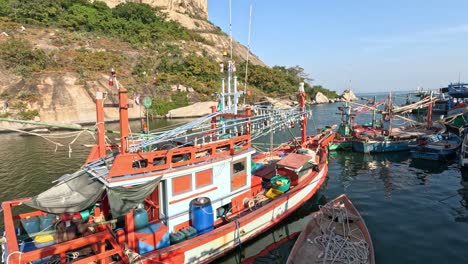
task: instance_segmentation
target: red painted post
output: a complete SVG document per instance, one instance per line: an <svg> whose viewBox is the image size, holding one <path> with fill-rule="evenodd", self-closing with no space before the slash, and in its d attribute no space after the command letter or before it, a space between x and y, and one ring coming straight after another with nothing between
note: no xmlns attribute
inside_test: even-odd
<svg viewBox="0 0 468 264"><path fill-rule="evenodd" d="M98 146L98 153L101 158L105 156L106 152L105 134L104 127L104 114L103 97L103 93L101 92L97 92L96 95L96 104L97 122L98 136L97 134Z"/></svg>
<svg viewBox="0 0 468 264"><path fill-rule="evenodd" d="M433 102L432 97L432 93L431 91L430 101L428 106L427 121L427 129L430 129L432 126L432 106Z"/></svg>
<svg viewBox="0 0 468 264"><path fill-rule="evenodd" d="M211 122L211 128L213 131L214 132L216 128L216 117L212 117ZM215 113L217 109L217 106L211 106L211 109L212 113Z"/></svg>
<svg viewBox="0 0 468 264"><path fill-rule="evenodd" d="M4 225L6 234L8 251L10 253L9 262L12 263L16 263L16 259L17 261L19 257L19 254L13 254L13 252L18 252L19 250L18 245L15 228L14 226L12 210L12 204L7 202L3 202L2 205L3 212L4 218Z"/></svg>
<svg viewBox="0 0 468 264"><path fill-rule="evenodd" d="M251 125L250 121L251 113L251 106L249 105L247 105L245 110L245 114L249 119L247 123L246 130L246 134L250 134Z"/></svg>
<svg viewBox="0 0 468 264"><path fill-rule="evenodd" d="M305 144L307 137L307 119L305 111L305 98L306 94L304 88L304 83L301 83L299 88L300 104L300 110L302 114L301 117L302 117L301 128L301 143L304 144Z"/></svg>
<svg viewBox="0 0 468 264"><path fill-rule="evenodd" d="M128 112L128 105L127 90L124 88L120 88L119 91L119 103L120 125L120 137L121 149L121 153L126 153L127 151L127 141L129 134Z"/></svg>

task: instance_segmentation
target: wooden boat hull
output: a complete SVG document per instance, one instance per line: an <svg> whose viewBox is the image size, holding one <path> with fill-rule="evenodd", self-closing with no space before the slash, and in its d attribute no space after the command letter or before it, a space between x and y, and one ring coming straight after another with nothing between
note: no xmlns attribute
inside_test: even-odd
<svg viewBox="0 0 468 264"><path fill-rule="evenodd" d="M160 263L161 261L165 263L205 263L210 262L219 257L234 249L243 243L253 238L277 224L308 200L318 191L326 178L328 170L328 166L326 162L322 162L319 167L319 172L307 176L300 184L269 203L251 213L236 219L232 219L231 223L222 226L212 231L194 238L147 254L141 257L144 263ZM326 160L327 151L323 151L321 157Z"/></svg>
<svg viewBox="0 0 468 264"><path fill-rule="evenodd" d="M461 138L454 134L449 135L445 134L436 136L437 138L435 142L425 143L419 143L415 142L409 145L412 158L426 159L433 160L442 160L451 156L455 156L457 151L461 144Z"/></svg>
<svg viewBox="0 0 468 264"><path fill-rule="evenodd" d="M323 257L323 252L313 240L315 235L321 235L322 233L320 222L320 218L330 220L329 216L324 214L321 210L323 210L323 207L320 211L316 212L298 238L288 258L287 263L290 264L319 263L331 263L329 262L323 262L323 259L319 259L319 256ZM359 230L361 237L368 245L368 250L367 263L371 264L375 263L373 246L370 234L363 219L359 213L348 198L344 194L329 202L327 205L337 206L343 204L347 211L354 217L352 222L348 222L349 228L353 230ZM335 230L339 233L339 227L347 224L339 223L340 220L335 220L331 222L331 230ZM353 233L348 233L349 237L353 237ZM347 237L350 241L352 239Z"/></svg>
<svg viewBox="0 0 468 264"><path fill-rule="evenodd" d="M415 140L384 141L377 141L373 140L365 141L357 140L352 142L352 147L353 151L364 153L382 153L389 152L408 151L409 149L408 144Z"/></svg>
<svg viewBox="0 0 468 264"><path fill-rule="evenodd" d="M332 151L341 150L348 150L352 149L352 142L350 141L334 141L328 145L328 150Z"/></svg>

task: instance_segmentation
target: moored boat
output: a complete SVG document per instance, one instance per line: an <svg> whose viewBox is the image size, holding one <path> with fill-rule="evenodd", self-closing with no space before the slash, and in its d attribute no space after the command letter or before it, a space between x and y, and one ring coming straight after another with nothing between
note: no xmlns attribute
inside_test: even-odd
<svg viewBox="0 0 468 264"><path fill-rule="evenodd" d="M425 159L434 160L442 160L455 155L462 142L461 138L455 134L451 133L445 133L447 134L430 135L419 138L418 140L409 144L410 152L413 158Z"/></svg>
<svg viewBox="0 0 468 264"><path fill-rule="evenodd" d="M281 110L269 108L256 109L247 107L243 113L237 113L238 94L235 79L231 75L231 61L228 66L228 92L224 94L224 82L220 100L221 112L213 108L213 113L162 133L150 134L134 139L129 133L127 92L116 80L114 71L111 75L112 84L117 86L119 97L120 121L120 143L109 144L105 142L104 115L104 95L98 92L96 96L97 125L98 131L97 142L92 148L84 165L74 173L62 176L52 188L36 196L3 202L5 234L4 256L8 263L45 263L50 261L83 263L96 262L107 263L114 261L125 263L139 262L146 263L205 263L213 260L275 225L312 197L318 190L327 176L327 144L333 140L334 132L329 128L316 135L307 135L307 118L309 114L305 108L305 90L300 86L300 108L291 110ZM267 152L259 152L250 146L253 139L262 135L283 127L293 121L301 123L301 136L290 140ZM38 209L18 214L15 207L25 205ZM234 79L233 92L230 81Z"/></svg>
<svg viewBox="0 0 468 264"><path fill-rule="evenodd" d="M381 112L382 116L382 127L380 135L379 134L367 135L356 135L352 144L353 151L367 153L378 153L404 151L409 151L409 144L412 144L419 137L426 135L438 134L445 132L446 127L442 124L437 122L432 123L432 95L430 98L426 98L417 103L394 109L392 104L391 93L388 98L385 110ZM421 105L427 105L429 110L427 114L427 124L421 124L392 128L392 122L394 117L397 117L413 123L418 123L412 120L396 114L411 111L411 109Z"/></svg>
<svg viewBox="0 0 468 264"><path fill-rule="evenodd" d="M371 264L375 263L373 245L370 235L363 219L359 213L348 198L343 194L326 204L318 211L315 214L297 239L287 261L288 264L321 263L367 263Z"/></svg>

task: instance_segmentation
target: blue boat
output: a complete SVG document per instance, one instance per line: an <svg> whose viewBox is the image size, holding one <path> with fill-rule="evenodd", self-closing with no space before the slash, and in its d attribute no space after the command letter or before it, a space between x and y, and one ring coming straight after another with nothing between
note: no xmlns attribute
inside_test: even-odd
<svg viewBox="0 0 468 264"><path fill-rule="evenodd" d="M458 98L468 98L468 83L463 83L457 82L459 83L453 83L449 84L446 88L442 88L443 90L447 89L446 90L451 97Z"/></svg>
<svg viewBox="0 0 468 264"><path fill-rule="evenodd" d="M404 151L408 151L409 149L408 145L416 139L398 140L393 140L388 137L381 137L381 138L366 140L359 140L353 141L352 145L353 151L365 153L376 153L391 152Z"/></svg>
<svg viewBox="0 0 468 264"><path fill-rule="evenodd" d="M413 143L409 144L410 151L413 158L435 160L442 160L451 156L455 156L457 150L460 146L462 142L461 138L455 134L449 133L444 134L426 136L421 138Z"/></svg>

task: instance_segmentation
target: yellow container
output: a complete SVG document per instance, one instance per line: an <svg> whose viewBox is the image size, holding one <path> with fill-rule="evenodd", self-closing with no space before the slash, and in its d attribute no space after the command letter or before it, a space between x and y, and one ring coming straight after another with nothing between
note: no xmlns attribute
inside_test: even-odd
<svg viewBox="0 0 468 264"><path fill-rule="evenodd" d="M284 193L283 192L273 188L271 188L266 192L265 196L271 199L275 199L280 196L280 195Z"/></svg>

